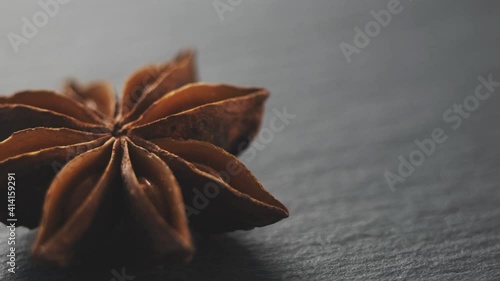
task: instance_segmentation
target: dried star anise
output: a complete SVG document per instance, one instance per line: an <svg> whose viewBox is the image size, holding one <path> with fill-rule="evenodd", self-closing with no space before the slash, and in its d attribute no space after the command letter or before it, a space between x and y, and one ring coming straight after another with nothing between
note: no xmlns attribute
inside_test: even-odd
<svg viewBox="0 0 500 281"><path fill-rule="evenodd" d="M127 79L120 104L116 102L112 86L105 82L97 82L85 87L74 82L67 83L63 95L48 91L26 91L0 98L0 176L15 171L17 180L16 195L18 225L39 229L33 248L33 255L41 260L63 265L67 265L119 225L128 227L125 235L140 235L141 249L146 249L149 257L156 260L170 259L189 260L194 250L189 227L201 232L220 232L252 228L271 224L289 216L286 207L266 191L251 173L235 156L245 148L258 131L268 91L262 89L197 83L193 52L185 50L170 63L143 67ZM1 222L7 223L7 208L1 208ZM1 196L7 196L5 184L0 187Z"/></svg>

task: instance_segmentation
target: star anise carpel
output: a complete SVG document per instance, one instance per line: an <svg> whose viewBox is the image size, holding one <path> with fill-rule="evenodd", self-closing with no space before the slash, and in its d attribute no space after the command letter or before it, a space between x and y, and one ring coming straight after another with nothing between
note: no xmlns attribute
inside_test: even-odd
<svg viewBox="0 0 500 281"><path fill-rule="evenodd" d="M167 259L190 260L194 251L190 228L202 232L220 232L254 228L274 223L288 216L287 208L267 192L252 174L236 157L257 133L262 119L264 103L269 94L265 89L240 87L222 84L197 83L193 51L184 51L173 60L165 64L145 66L132 74L126 81L120 101L116 99L112 85L103 81L84 86L75 81L69 81L61 94L50 91L23 91L8 97L0 97L0 176L15 171L17 180L16 195L18 225L39 229L33 245L33 255L40 260L67 266L82 254L97 248L103 235L115 232L117 228L126 229L125 235L141 237L138 243L151 260L162 261ZM0 210L1 222L7 224L7 207ZM0 187L1 196L7 196L5 184Z"/></svg>

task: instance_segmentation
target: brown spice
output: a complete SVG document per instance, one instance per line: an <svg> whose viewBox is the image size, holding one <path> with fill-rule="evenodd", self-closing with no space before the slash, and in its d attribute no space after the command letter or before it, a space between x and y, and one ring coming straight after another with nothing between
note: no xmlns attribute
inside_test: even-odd
<svg viewBox="0 0 500 281"><path fill-rule="evenodd" d="M263 89L197 83L193 51L184 51L171 62L143 67L130 76L126 82L120 104L116 102L112 86L104 81L85 86L72 81L67 84L63 96L50 91L26 91L0 98L0 174L15 171L22 173L25 184L17 189L18 225L39 229L32 251L37 259L66 266L76 259L83 242L96 237L96 233L106 233L120 221L128 221L138 232L147 234L147 249L152 259L163 260L167 259L190 260L194 250L189 227L202 232L220 232L264 226L278 221L288 216L287 208L267 192L251 173L235 156L241 149L240 144L253 138L258 130L268 92ZM189 226L186 212L199 192L211 194L210 204L189 218ZM54 163L65 163L54 178ZM0 212L2 222L7 223L7 213L3 208ZM225 172L231 164L231 172ZM8 192L1 190L2 195Z"/></svg>

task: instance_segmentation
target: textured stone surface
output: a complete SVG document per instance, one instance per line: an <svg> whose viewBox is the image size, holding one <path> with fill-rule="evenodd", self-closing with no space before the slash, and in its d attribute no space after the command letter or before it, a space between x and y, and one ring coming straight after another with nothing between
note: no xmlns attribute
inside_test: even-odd
<svg viewBox="0 0 500 281"><path fill-rule="evenodd" d="M369 45L347 63L338 45L343 41L353 44L355 26L363 27L372 18L370 11L385 8L389 0L338 1L328 0L306 1L244 1L220 21L211 1L119 1L120 5L101 1L70 1L15 55L6 36L9 32L20 33L24 16L30 17L40 9L36 4L9 0L0 3L0 92L5 94L20 88L57 88L61 78L70 75L86 79L107 78L119 87L129 72L146 62L167 59L180 47L191 46L198 48L201 80L268 87L272 94L267 107L264 127L269 128L274 108L296 114L295 118L251 159L243 159L266 187L290 208L291 217L275 225L251 231L197 239L198 252L192 264L164 269L150 269L111 262L68 270L49 268L38 265L29 258L29 247L35 233L18 229L18 266L16 276L6 273L6 228L0 227L0 280L113 280L112 268L120 273L122 267L137 280L500 280L500 174L499 125L500 88L454 131L442 116L446 110L475 92L479 75L493 74L494 80L500 80L499 1L401 1L403 8ZM414 141L430 137L434 128L442 128L449 137L414 173L391 191L384 179L385 170L396 172L399 154L407 157L416 148Z"/></svg>

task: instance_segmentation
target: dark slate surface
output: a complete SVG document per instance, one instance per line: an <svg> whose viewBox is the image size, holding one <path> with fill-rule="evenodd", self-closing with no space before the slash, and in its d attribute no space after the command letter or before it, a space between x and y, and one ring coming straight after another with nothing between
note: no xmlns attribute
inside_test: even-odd
<svg viewBox="0 0 500 281"><path fill-rule="evenodd" d="M492 74L493 80L500 81L499 1L419 1L401 0L402 9L359 54L353 54L348 64L339 45L343 42L353 44L355 26L362 27L373 18L369 11L386 8L389 0L243 1L220 20L211 1L88 1L70 1L15 54L6 36L10 32L21 33L22 17L30 17L41 8L36 4L9 0L0 2L0 92L7 93L26 88L57 88L63 77L70 75L89 80L98 78L109 79L119 88L127 74L142 64L170 58L180 47L192 46L198 49L202 81L264 86L271 90L264 127L268 128L275 107L297 116L252 158L243 160L270 191L290 207L291 217L275 225L251 231L198 239L198 252L192 264L161 270L109 263L68 270L41 267L31 260L28 251L34 234L18 228L18 266L16 275L6 273L7 231L2 227L0 237L0 280L113 280L112 270L121 271L122 266L136 281L155 280L500 280L500 191L498 187L500 176L499 126L500 86L454 129L457 121L447 122L442 117L454 105L469 101L479 83L477 77ZM406 158L418 148L413 141L430 138L435 128L441 128L448 137L405 181L390 189L384 178L385 171L396 173L400 155Z"/></svg>

